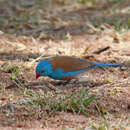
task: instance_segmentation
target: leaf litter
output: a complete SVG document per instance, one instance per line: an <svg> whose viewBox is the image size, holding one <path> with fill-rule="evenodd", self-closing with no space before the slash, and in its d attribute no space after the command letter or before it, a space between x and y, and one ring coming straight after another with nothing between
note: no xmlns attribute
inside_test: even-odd
<svg viewBox="0 0 130 130"><path fill-rule="evenodd" d="M64 20L64 25L60 23L63 21L61 16L56 14L56 19L54 24L59 23L56 27L49 30L46 35L41 35L45 32L40 33L39 37L35 34L40 30L36 30L34 36L20 36L4 33L0 35L0 76L1 74L0 83L1 92L0 95L0 127L6 129L23 128L50 129L48 128L56 129L68 127L71 128L85 128L92 127L97 129L101 127L104 129L120 129L118 128L129 129L130 119L130 50L130 37L129 39L130 31L119 33L108 24L104 24L101 28L97 29L93 25L89 25L90 32L82 33L82 32L86 26L77 26L73 28L66 27L65 25L70 24L66 17ZM40 78L37 82L35 79L35 67L40 58L45 58L55 55L64 55L75 56L84 58L88 58L92 61L95 61L111 63L123 63L125 67L119 68L114 68L91 70L80 77L79 81L85 78L84 82L70 83L67 84L47 78ZM81 90L83 93L88 86L90 89L87 96L96 96L97 99L90 104L85 110L85 114L74 112L67 106L59 109L53 113L50 109L52 105L57 106L51 103L55 100L59 101L65 98L67 94L72 94L76 95ZM72 20L80 16L74 15L79 11L75 12L71 11L71 16ZM70 17L66 12L66 16ZM42 99L45 95L46 99ZM69 103L69 100L64 99ZM84 12L85 14L85 10L80 10ZM78 25L83 24L79 22ZM105 50L104 48L109 48ZM29 33L27 32L23 34ZM99 52L101 53L94 53Z"/></svg>

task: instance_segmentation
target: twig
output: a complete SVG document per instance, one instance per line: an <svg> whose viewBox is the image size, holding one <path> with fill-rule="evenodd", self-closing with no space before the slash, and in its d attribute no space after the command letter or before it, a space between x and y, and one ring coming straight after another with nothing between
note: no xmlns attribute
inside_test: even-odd
<svg viewBox="0 0 130 130"><path fill-rule="evenodd" d="M99 54L103 52L108 50L109 48L110 50L110 46L109 46L102 48L94 52L94 54Z"/></svg>

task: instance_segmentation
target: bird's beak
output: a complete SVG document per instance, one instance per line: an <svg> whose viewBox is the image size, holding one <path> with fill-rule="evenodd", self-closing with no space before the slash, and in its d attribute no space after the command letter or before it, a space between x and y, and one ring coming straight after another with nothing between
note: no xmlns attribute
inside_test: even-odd
<svg viewBox="0 0 130 130"><path fill-rule="evenodd" d="M40 78L40 74L36 73L36 78L37 80L39 76Z"/></svg>

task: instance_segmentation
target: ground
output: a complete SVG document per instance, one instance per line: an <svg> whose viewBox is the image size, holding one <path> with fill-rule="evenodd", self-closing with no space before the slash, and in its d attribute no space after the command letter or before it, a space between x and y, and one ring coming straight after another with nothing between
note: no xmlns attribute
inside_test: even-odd
<svg viewBox="0 0 130 130"><path fill-rule="evenodd" d="M111 3L104 3L102 7L98 6L98 8L80 9L77 6L66 10L66 6L58 7L57 11L54 12L53 16L48 16L42 24L47 24L43 27L40 25L34 29L34 25L23 24L24 30L18 32L18 34L8 34L1 31L0 38L0 93L0 128L2 129L13 130L17 128L25 129L54 129L54 130L74 128L77 130L84 129L88 130L95 129L103 130L112 129L116 130L120 129L125 130L130 130L130 30L120 32L111 26L111 23L105 24L100 23L101 13L100 11L103 7L110 6ZM104 63L119 63L124 65L121 67L111 68L103 68L93 69L78 77L77 81L75 82L66 83L62 81L56 81L46 77L40 77L37 81L35 78L35 68L40 58L50 57L56 55L63 55L74 56ZM90 19L94 22L94 18L101 24L101 28L93 26L88 19ZM13 23L9 23L9 29L14 31L16 29L10 27ZM124 14L121 18L124 20L128 19L129 13L126 18ZM108 17L115 17L118 13L111 16L109 13ZM103 13L106 15L110 11L109 9ZM123 12L126 8L122 7L120 11ZM49 29L45 29L47 25L51 27ZM129 1L125 3L128 5ZM71 10L76 8L76 10Z"/></svg>

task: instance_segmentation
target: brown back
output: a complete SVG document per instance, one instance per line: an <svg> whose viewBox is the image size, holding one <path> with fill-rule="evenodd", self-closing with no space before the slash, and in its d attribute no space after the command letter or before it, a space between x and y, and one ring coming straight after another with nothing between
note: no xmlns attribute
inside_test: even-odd
<svg viewBox="0 0 130 130"><path fill-rule="evenodd" d="M56 68L60 68L64 70L64 72L69 72L77 70L83 69L92 65L93 65L91 62L84 59L77 58L73 57L65 56L56 56L58 57L54 57L47 59L47 60L51 62L51 63L54 71Z"/></svg>

